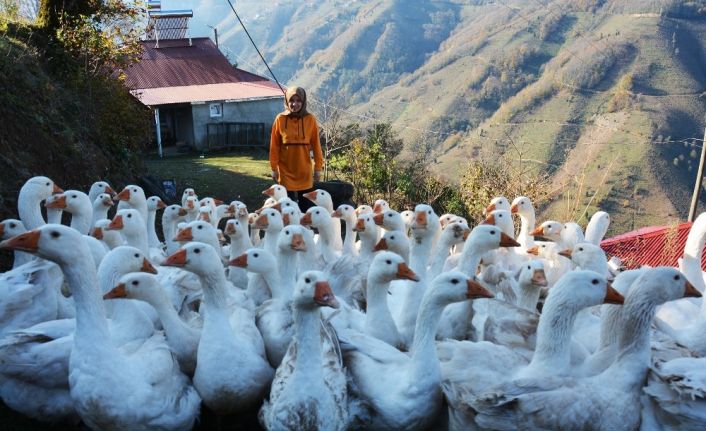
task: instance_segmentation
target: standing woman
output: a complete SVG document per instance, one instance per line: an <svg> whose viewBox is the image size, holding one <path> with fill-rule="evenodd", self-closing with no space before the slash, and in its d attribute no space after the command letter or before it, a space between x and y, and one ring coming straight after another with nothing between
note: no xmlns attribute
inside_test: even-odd
<svg viewBox="0 0 706 431"><path fill-rule="evenodd" d="M318 125L315 116L306 111L306 91L300 87L289 87L285 94L285 111L277 115L272 128L269 158L272 171L272 179L282 185L287 189L289 197L299 203L300 208L304 211L311 206L308 201L299 199L300 195L313 190L313 183L319 181L323 164L323 157L319 139ZM312 173L311 153L314 159L314 168Z"/></svg>

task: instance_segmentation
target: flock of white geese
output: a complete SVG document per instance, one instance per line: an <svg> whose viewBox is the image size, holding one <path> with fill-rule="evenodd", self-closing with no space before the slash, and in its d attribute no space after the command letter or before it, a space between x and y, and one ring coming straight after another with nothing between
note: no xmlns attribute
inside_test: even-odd
<svg viewBox="0 0 706 431"><path fill-rule="evenodd" d="M7 406L39 421L81 423L93 430L190 430L199 419L202 405L219 415L240 415L259 410L259 424L271 430L417 429L646 430L706 430L706 306L701 298L705 283L700 261L706 238L706 212L693 223L679 268L664 267L623 270L598 247L610 224L607 212L596 212L584 232L578 224L547 221L536 227L534 206L527 197L492 199L485 222L473 228L455 214L436 215L431 206L419 203L413 211L396 212L383 199L369 205L333 207L331 195L320 189L304 195L316 205L303 214L279 184L269 188L264 206L252 214L241 201L227 204L185 189L181 204L168 206L132 184L117 193L105 182L96 182L88 192L61 189L47 177L32 177L21 188L18 199L18 218L0 222L0 249L14 250L14 268L0 275L0 397ZM162 210L160 235L154 227L158 212ZM70 214L70 226L61 225L63 211ZM520 218L519 234L515 238L514 215Z"/></svg>

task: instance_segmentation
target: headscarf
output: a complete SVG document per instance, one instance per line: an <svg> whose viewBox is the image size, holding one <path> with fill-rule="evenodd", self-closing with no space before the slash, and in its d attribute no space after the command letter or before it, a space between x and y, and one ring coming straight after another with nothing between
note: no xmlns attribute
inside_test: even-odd
<svg viewBox="0 0 706 431"><path fill-rule="evenodd" d="M288 88L285 93L285 98L284 102L285 110L282 114L286 116L290 116L302 118L308 114L306 109L307 105L307 99L305 90L302 87L294 86ZM288 104L291 97L296 94L301 98L302 102L302 108L298 112L294 112L290 111Z"/></svg>

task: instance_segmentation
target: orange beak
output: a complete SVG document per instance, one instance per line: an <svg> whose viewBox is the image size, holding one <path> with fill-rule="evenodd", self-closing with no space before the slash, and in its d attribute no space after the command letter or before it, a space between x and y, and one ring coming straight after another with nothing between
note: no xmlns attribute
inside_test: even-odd
<svg viewBox="0 0 706 431"><path fill-rule="evenodd" d="M494 294L489 291L476 281L472 279L467 279L467 299L488 298L494 298Z"/></svg>
<svg viewBox="0 0 706 431"><path fill-rule="evenodd" d="M222 205L224 202L222 200L214 198L213 200L214 200L215 205Z"/></svg>
<svg viewBox="0 0 706 431"><path fill-rule="evenodd" d="M374 247L373 250L375 252L383 250L388 250L388 246L386 240L383 238L382 237Z"/></svg>
<svg viewBox="0 0 706 431"><path fill-rule="evenodd" d="M106 186L104 192L109 194L112 197L116 196L116 192L109 186Z"/></svg>
<svg viewBox="0 0 706 431"><path fill-rule="evenodd" d="M378 214L382 212L383 210L382 205L378 203L379 204L375 204L373 208L373 212L374 214Z"/></svg>
<svg viewBox="0 0 706 431"><path fill-rule="evenodd" d="M180 208L178 211L178 216L183 217L185 217L187 215L187 211L183 208Z"/></svg>
<svg viewBox="0 0 706 431"><path fill-rule="evenodd" d="M373 218L374 221L377 226L383 226L384 216L384 214L382 213L376 213Z"/></svg>
<svg viewBox="0 0 706 431"><path fill-rule="evenodd" d="M307 249L306 244L304 240L303 235L299 234L294 234L290 245L293 250L300 251L307 251Z"/></svg>
<svg viewBox="0 0 706 431"><path fill-rule="evenodd" d="M415 214L415 222L416 226L426 228L427 224L427 213L424 211L420 211Z"/></svg>
<svg viewBox="0 0 706 431"><path fill-rule="evenodd" d="M210 222L210 217L208 213L206 212L202 212L204 213L200 213L198 219L203 221L211 223Z"/></svg>
<svg viewBox="0 0 706 431"><path fill-rule="evenodd" d="M120 283L104 295L103 298L105 300L109 299L122 298L126 298L127 296L127 291L126 287L124 283Z"/></svg>
<svg viewBox="0 0 706 431"><path fill-rule="evenodd" d="M65 191L58 186L59 185L54 184L53 187L52 194L64 193L63 192Z"/></svg>
<svg viewBox="0 0 706 431"><path fill-rule="evenodd" d="M102 228L98 227L97 227L92 230L91 235L95 238L99 240L102 240L103 238L103 232Z"/></svg>
<svg viewBox="0 0 706 431"><path fill-rule="evenodd" d="M4 241L0 242L0 249L7 249L31 252L35 252L38 250L41 233L39 230L33 230L13 237Z"/></svg>
<svg viewBox="0 0 706 431"><path fill-rule="evenodd" d="M102 202L104 206L113 206L114 204L111 198L106 198L102 200Z"/></svg>
<svg viewBox="0 0 706 431"><path fill-rule="evenodd" d="M281 213L282 211L282 206L280 202L277 202L276 204L271 207L272 208L276 210Z"/></svg>
<svg viewBox="0 0 706 431"><path fill-rule="evenodd" d="M66 196L64 195L60 195L55 199L50 202L44 204L46 208L57 209L65 209L66 207Z"/></svg>
<svg viewBox="0 0 706 431"><path fill-rule="evenodd" d="M491 214L491 215L486 218L481 224L490 225L495 225L496 222L495 217L495 216Z"/></svg>
<svg viewBox="0 0 706 431"><path fill-rule="evenodd" d="M166 208L166 204L160 199L157 204L157 209L162 209Z"/></svg>
<svg viewBox="0 0 706 431"><path fill-rule="evenodd" d="M229 262L229 266L233 266L241 268L247 268L247 253L244 253Z"/></svg>
<svg viewBox="0 0 706 431"><path fill-rule="evenodd" d="M268 195L266 196L273 197L274 195L274 188L272 187L267 189L262 192L263 195Z"/></svg>
<svg viewBox="0 0 706 431"><path fill-rule="evenodd" d="M168 257L167 258L162 265L165 266L171 266L180 267L184 266L187 262L187 253L185 249L180 249Z"/></svg>
<svg viewBox="0 0 706 431"><path fill-rule="evenodd" d="M496 209L496 205L495 204L491 204L486 207L485 212L486 214L491 212L495 210Z"/></svg>
<svg viewBox="0 0 706 431"><path fill-rule="evenodd" d="M108 230L120 230L124 228L123 217L120 215L116 215L112 220L110 224L105 228Z"/></svg>
<svg viewBox="0 0 706 431"><path fill-rule="evenodd" d="M398 279L406 279L414 281L420 281L419 277L408 267L406 263L402 263L398 264L397 273L396 271L395 278Z"/></svg>
<svg viewBox="0 0 706 431"><path fill-rule="evenodd" d="M465 229L463 234L463 238L465 242L469 236L471 232L471 230L469 229Z"/></svg>
<svg viewBox="0 0 706 431"><path fill-rule="evenodd" d="M312 223L312 218L311 213L306 213L300 220L300 224L304 226L310 226Z"/></svg>
<svg viewBox="0 0 706 431"><path fill-rule="evenodd" d="M702 297L702 296L701 292L696 289L690 282L686 281L684 297Z"/></svg>
<svg viewBox="0 0 706 431"><path fill-rule="evenodd" d="M363 219L358 219L356 222L356 223L352 230L355 232L361 232L365 231L365 223Z"/></svg>
<svg viewBox="0 0 706 431"><path fill-rule="evenodd" d="M141 272L144 272L153 274L157 274L158 272L146 257L145 259L144 257L142 266L140 269Z"/></svg>
<svg viewBox="0 0 706 431"><path fill-rule="evenodd" d="M315 203L317 192L315 191L311 191L313 192L305 193L303 196L311 201Z"/></svg>
<svg viewBox="0 0 706 431"><path fill-rule="evenodd" d="M527 253L530 254L537 256L539 255L539 246L534 246L532 247L527 249Z"/></svg>
<svg viewBox="0 0 706 431"><path fill-rule="evenodd" d="M284 226L288 226L290 223L290 221L289 214L284 214L282 217Z"/></svg>
<svg viewBox="0 0 706 431"><path fill-rule="evenodd" d="M530 233L531 236L543 236L544 234L544 230L542 226L538 227L531 232Z"/></svg>
<svg viewBox="0 0 706 431"><path fill-rule="evenodd" d="M514 214L518 212L519 210L519 208L517 204L513 204L511 207L511 214Z"/></svg>
<svg viewBox="0 0 706 431"><path fill-rule="evenodd" d="M341 218L343 215L340 209L336 209L332 214L331 212L331 216L337 218Z"/></svg>
<svg viewBox="0 0 706 431"><path fill-rule="evenodd" d="M532 284L540 286L547 286L548 284L546 277L545 272L543 269L541 269L533 271L533 275L531 279Z"/></svg>
<svg viewBox="0 0 706 431"><path fill-rule="evenodd" d="M606 293L606 295L604 299L604 303L609 304L617 304L619 305L624 303L624 297L618 292L614 289L610 283L608 283Z"/></svg>
<svg viewBox="0 0 706 431"><path fill-rule="evenodd" d="M565 249L561 251L557 253L558 254L569 259L571 259L572 255L572 250L568 249Z"/></svg>
<svg viewBox="0 0 706 431"><path fill-rule="evenodd" d="M262 214L257 218L255 222L255 226L260 229L267 229L269 225L269 223L267 215Z"/></svg>
<svg viewBox="0 0 706 431"><path fill-rule="evenodd" d="M114 199L119 200L125 201L129 201L130 197L130 192L128 188L124 188L120 193L116 195Z"/></svg>
<svg viewBox="0 0 706 431"><path fill-rule="evenodd" d="M226 225L225 230L225 234L230 235L232 235L236 233L235 225L230 223Z"/></svg>
<svg viewBox="0 0 706 431"><path fill-rule="evenodd" d="M340 306L333 293L328 282L325 281L315 282L315 288L314 301L318 304L324 306L328 306L334 308L338 308Z"/></svg>
<svg viewBox="0 0 706 431"><path fill-rule="evenodd" d="M177 236L173 240L179 242L184 242L193 241L193 235L191 227L187 227L178 232Z"/></svg>
<svg viewBox="0 0 706 431"><path fill-rule="evenodd" d="M187 200L186 205L189 210L193 210L194 208L194 202L191 200Z"/></svg>
<svg viewBox="0 0 706 431"><path fill-rule="evenodd" d="M503 247L519 247L520 245L518 242L511 237L506 234L501 232L501 237L500 246Z"/></svg>

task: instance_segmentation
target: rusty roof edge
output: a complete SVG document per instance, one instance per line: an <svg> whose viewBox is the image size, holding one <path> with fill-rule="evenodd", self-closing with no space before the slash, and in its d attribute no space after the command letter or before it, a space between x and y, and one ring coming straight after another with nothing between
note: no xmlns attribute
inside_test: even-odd
<svg viewBox="0 0 706 431"><path fill-rule="evenodd" d="M671 224L670 226L663 226L661 229L652 231L644 234L637 234L630 236L625 237L628 233L621 234L615 237L606 239L601 241L600 246L608 246L623 242L635 240L642 238L642 239L646 239L662 235L667 231L673 228ZM679 231L683 229L692 227L692 222L683 222L677 225L676 228Z"/></svg>

